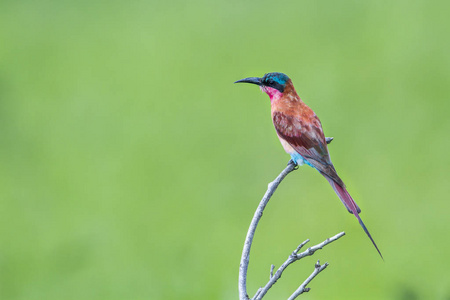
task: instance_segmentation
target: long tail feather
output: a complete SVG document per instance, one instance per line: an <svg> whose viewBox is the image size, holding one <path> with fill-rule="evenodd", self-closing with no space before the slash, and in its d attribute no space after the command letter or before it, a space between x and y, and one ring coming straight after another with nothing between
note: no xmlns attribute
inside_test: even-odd
<svg viewBox="0 0 450 300"><path fill-rule="evenodd" d="M329 182L340 199L342 203L343 203L350 213L354 214L357 219L358 219L359 223L371 241L381 257L384 261L384 259L381 253L372 237L367 228L360 217L359 214L361 211L346 189L335 182L331 179L326 176L325 177Z"/></svg>
<svg viewBox="0 0 450 300"><path fill-rule="evenodd" d="M354 214L354 210L355 211L360 214L361 210L346 190L346 189L342 187L331 178L325 175L324 176L328 181L333 188L336 193L339 197L341 201L347 209L349 213Z"/></svg>
<svg viewBox="0 0 450 300"><path fill-rule="evenodd" d="M355 214L355 215L359 222L361 226L364 230L365 232L372 242L374 246L378 252L381 258L384 260L384 259L381 253L372 237L367 228L358 214Z"/></svg>

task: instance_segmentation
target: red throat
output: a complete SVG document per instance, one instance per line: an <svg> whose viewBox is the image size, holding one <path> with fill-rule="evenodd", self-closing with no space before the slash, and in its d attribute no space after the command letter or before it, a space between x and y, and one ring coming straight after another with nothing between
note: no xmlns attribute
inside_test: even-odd
<svg viewBox="0 0 450 300"><path fill-rule="evenodd" d="M261 86L261 90L267 94L268 95L269 95L271 103L272 102L278 100L280 97L281 99L282 94L281 92L274 88L265 86Z"/></svg>

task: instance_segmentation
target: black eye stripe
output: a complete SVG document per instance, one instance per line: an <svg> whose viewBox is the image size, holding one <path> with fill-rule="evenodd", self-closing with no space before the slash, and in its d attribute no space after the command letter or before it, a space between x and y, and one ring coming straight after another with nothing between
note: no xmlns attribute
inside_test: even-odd
<svg viewBox="0 0 450 300"><path fill-rule="evenodd" d="M284 92L285 86L285 84L281 84L278 80L274 80L274 76L276 75L277 76L281 74L287 77L286 75L279 73L267 73L262 79L263 85L274 88L281 92ZM286 78L280 78L283 80Z"/></svg>
<svg viewBox="0 0 450 300"><path fill-rule="evenodd" d="M278 83L279 82L271 81L270 83L270 81L266 83L266 86L274 88L281 92L283 92L285 87L285 86Z"/></svg>
<svg viewBox="0 0 450 300"><path fill-rule="evenodd" d="M278 90L281 92L285 91L284 90L284 86L281 84L280 84L274 80L270 79L269 79L265 81L265 85Z"/></svg>
<svg viewBox="0 0 450 300"><path fill-rule="evenodd" d="M280 84L276 82L273 84L273 88L277 89L278 90L281 92L283 92L285 87L285 86Z"/></svg>

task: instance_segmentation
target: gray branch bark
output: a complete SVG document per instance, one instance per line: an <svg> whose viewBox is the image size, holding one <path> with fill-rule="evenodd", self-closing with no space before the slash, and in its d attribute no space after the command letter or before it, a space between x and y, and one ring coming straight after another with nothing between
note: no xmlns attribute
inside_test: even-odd
<svg viewBox="0 0 450 300"><path fill-rule="evenodd" d="M253 240L254 234L257 226L262 216L264 210L271 197L281 182L288 174L294 170L296 166L294 162L290 161L286 168L283 170L273 182L269 183L268 188L259 205L255 212L248 231L247 233L241 258L239 274L239 298L242 300L248 300L249 298L246 287L247 274L250 256L250 251Z"/></svg>
<svg viewBox="0 0 450 300"><path fill-rule="evenodd" d="M258 300L262 299L267 292L277 281L281 276L283 272L290 264L307 256L311 256L318 250L322 249L323 247L345 235L345 232L342 232L332 237L327 239L321 243L311 247L304 251L305 252L298 253L305 244L309 242L309 239L306 240L299 245L292 253L288 258L280 267L270 279L268 283L261 289L259 291L252 300ZM308 278L299 288L296 292L300 290L302 291L296 297L302 293L309 290L305 290L306 285L314 278L317 274L328 266L328 263L325 263L323 268L319 271L313 276ZM296 299L294 298L288 298L291 299Z"/></svg>
<svg viewBox="0 0 450 300"><path fill-rule="evenodd" d="M330 264L326 263L324 265L320 265L320 262L319 259L315 265L315 268L313 272L288 299L289 300L293 300L297 298L300 295L305 292L309 292L310 290L310 288L306 288L307 284L312 281L313 277L314 278Z"/></svg>
<svg viewBox="0 0 450 300"><path fill-rule="evenodd" d="M296 169L296 164L291 160L286 167L273 182L269 183L267 190L255 212L247 233L241 258L239 272L239 300L248 300L250 299L247 293L247 274L250 257L250 251L256 229L265 208L273 194L283 179L291 172ZM271 268L269 282L262 288L258 290L252 300L261 300L267 292L281 276L284 270L292 263L306 256L313 255L315 251L321 249L326 245L342 237L346 233L342 232L326 240L318 245L314 246L299 254L300 249L310 240L307 240L300 244L278 270L274 275L273 273L274 267L272 264ZM321 267L318 261L315 270L291 296L289 299L294 299L304 292L310 291L306 286L314 277L328 266L328 262ZM332 138L326 138L326 142L329 143L334 139Z"/></svg>

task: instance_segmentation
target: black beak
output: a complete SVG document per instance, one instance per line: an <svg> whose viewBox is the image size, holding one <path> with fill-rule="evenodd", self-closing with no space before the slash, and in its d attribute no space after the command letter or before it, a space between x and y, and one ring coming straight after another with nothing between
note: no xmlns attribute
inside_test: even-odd
<svg viewBox="0 0 450 300"><path fill-rule="evenodd" d="M262 84L262 78L254 77L248 77L250 78L245 78L237 81L233 83L239 83L243 82L246 83L250 83L255 84L261 86Z"/></svg>

